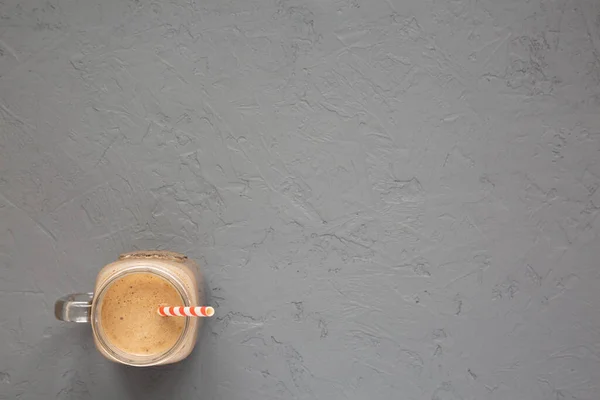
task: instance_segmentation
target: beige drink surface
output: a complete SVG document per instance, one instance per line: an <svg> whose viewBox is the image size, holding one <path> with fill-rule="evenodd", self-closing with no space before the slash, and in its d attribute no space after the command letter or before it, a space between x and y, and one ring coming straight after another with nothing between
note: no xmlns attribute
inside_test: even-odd
<svg viewBox="0 0 600 400"><path fill-rule="evenodd" d="M139 355L149 355L162 353L172 347L180 337L185 325L185 317L163 317L157 314L158 306L162 304L176 306L184 305L181 297L176 289L168 281L157 275L149 273L132 273L114 282L107 290L102 300L101 323L104 333L112 345L128 353Z"/></svg>

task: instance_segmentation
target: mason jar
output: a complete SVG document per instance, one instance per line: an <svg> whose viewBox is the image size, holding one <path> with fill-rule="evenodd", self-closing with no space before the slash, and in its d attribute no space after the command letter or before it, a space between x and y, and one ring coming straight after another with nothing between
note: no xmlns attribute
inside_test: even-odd
<svg viewBox="0 0 600 400"><path fill-rule="evenodd" d="M198 332L203 322L203 318L185 316L173 317L162 317L150 313L159 305L151 302L168 293L172 298L176 298L181 303L170 305L195 306L204 305L205 297L203 280L197 264L184 255L167 251L136 251L120 255L118 260L102 268L97 276L94 292L73 294L62 297L55 304L55 315L59 320L80 323L90 323L96 347L102 355L112 361L128 365L140 367L162 365L180 361L191 353L196 343ZM133 345L128 347L128 341L134 341L136 336L144 333L146 328L152 337L143 336L148 345L141 351ZM107 320L105 315L111 315L118 309L124 315L137 322ZM141 306L145 315L136 315ZM174 318L166 320L160 318Z"/></svg>

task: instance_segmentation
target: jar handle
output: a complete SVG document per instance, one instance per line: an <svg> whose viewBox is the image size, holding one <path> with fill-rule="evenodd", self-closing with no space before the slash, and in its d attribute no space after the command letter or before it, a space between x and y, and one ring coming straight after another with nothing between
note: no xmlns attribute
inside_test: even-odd
<svg viewBox="0 0 600 400"><path fill-rule="evenodd" d="M94 293L78 293L76 294L72 294L59 298L55 303L55 316L58 320L70 322L83 323L90 323L91 307Z"/></svg>

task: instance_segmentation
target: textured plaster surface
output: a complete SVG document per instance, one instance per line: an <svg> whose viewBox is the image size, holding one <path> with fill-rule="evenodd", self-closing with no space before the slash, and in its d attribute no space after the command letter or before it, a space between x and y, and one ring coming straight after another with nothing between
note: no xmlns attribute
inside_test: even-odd
<svg viewBox="0 0 600 400"><path fill-rule="evenodd" d="M149 1L1 0L0 13L0 399L418 399L435 400L502 399L598 400L600 385L600 2L594 0L514 1L467 0L309 0ZM202 263L216 316L207 323L199 347L187 361L166 368L143 370L122 367L104 360L93 347L89 327L54 321L53 301L62 294L91 290L97 271L124 250L167 248L187 254Z"/></svg>

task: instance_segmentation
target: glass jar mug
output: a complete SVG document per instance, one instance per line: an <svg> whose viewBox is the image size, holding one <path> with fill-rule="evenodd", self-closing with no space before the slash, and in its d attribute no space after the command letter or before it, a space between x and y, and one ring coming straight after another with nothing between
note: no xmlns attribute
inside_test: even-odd
<svg viewBox="0 0 600 400"><path fill-rule="evenodd" d="M182 360L190 354L194 347L203 319L189 316L160 316L157 311L158 305L181 306L202 306L205 300L203 280L197 264L183 255L166 251L138 251L120 255L118 260L102 268L97 277L94 292L90 293L71 294L60 299L55 303L55 314L58 320L81 323L90 323L96 347L108 360L139 367L169 364Z"/></svg>

